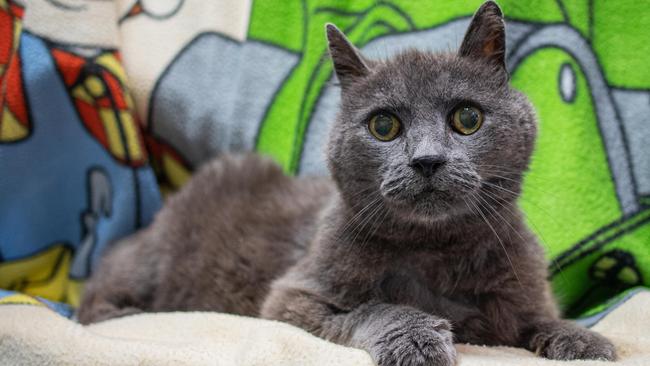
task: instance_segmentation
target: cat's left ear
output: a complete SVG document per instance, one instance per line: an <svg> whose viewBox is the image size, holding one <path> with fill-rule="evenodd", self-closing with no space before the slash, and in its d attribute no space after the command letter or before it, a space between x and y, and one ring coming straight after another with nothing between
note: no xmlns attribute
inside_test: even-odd
<svg viewBox="0 0 650 366"><path fill-rule="evenodd" d="M357 49L335 25L329 23L325 25L330 55L333 63L334 69L340 82L342 87L345 88L356 79L367 75L370 71L369 67Z"/></svg>
<svg viewBox="0 0 650 366"><path fill-rule="evenodd" d="M486 1L476 12L465 35L458 54L463 57L470 57L478 59L482 59L501 67L505 70L505 49L506 45L505 34L505 25L502 12L498 5L492 1Z"/></svg>

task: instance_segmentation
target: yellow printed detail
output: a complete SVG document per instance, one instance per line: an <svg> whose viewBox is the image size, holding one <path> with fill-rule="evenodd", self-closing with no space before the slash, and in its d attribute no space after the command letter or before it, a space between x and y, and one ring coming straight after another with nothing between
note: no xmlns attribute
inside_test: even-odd
<svg viewBox="0 0 650 366"><path fill-rule="evenodd" d="M135 111L133 99L128 90L126 75L117 52L105 50L96 56L89 57L71 52L65 49L54 47L51 52L76 107L79 117L87 129L98 142L119 162L128 166L137 167L147 164L148 156L143 137Z"/></svg>
<svg viewBox="0 0 650 366"><path fill-rule="evenodd" d="M82 292L83 294L83 288L84 282L74 279L69 279L68 285L66 293L66 302L74 307L78 307L80 303L81 297Z"/></svg>
<svg viewBox="0 0 650 366"><path fill-rule="evenodd" d="M119 159L125 159L125 151L123 142L120 133L119 129L118 122L115 117L115 111L111 109L105 108L100 108L99 113L106 132L109 148Z"/></svg>
<svg viewBox="0 0 650 366"><path fill-rule="evenodd" d="M28 295L39 296L55 301L65 301L68 294L68 275L72 254L71 249L61 244L49 248L44 251L27 258L0 263L0 288L24 293Z"/></svg>
<svg viewBox="0 0 650 366"><path fill-rule="evenodd" d="M131 160L139 160L144 159L144 153L143 148L137 128L137 124L133 117L132 113L129 111L121 111L119 112L121 123L122 121L123 130Z"/></svg>
<svg viewBox="0 0 650 366"><path fill-rule="evenodd" d="M191 172L188 170L177 161L167 154L164 154L162 158L163 168L172 186L177 189L183 185L191 176Z"/></svg>
<svg viewBox="0 0 650 366"><path fill-rule="evenodd" d="M14 24L13 42L14 45L18 45L19 44L19 40L22 33L22 27L23 29L22 21L19 21Z"/></svg>
<svg viewBox="0 0 650 366"><path fill-rule="evenodd" d="M0 299L0 305L2 304L6 305L7 304L22 304L42 306L45 307L45 305L34 298L23 294L14 294L12 295L6 296Z"/></svg>
<svg viewBox="0 0 650 366"><path fill-rule="evenodd" d="M130 93L126 92L124 96L125 96L125 101L127 106L129 110L134 110L134 103Z"/></svg>
<svg viewBox="0 0 650 366"><path fill-rule="evenodd" d="M105 88L103 82L96 76L89 76L85 81L85 86L91 95L96 98L103 96L105 92Z"/></svg>
<svg viewBox="0 0 650 366"><path fill-rule="evenodd" d="M93 104L94 102L93 98L84 87L78 86L73 89L72 94L74 97L85 102L89 104Z"/></svg>
<svg viewBox="0 0 650 366"><path fill-rule="evenodd" d="M98 64L106 68L107 69L120 80L121 83L126 83L127 77L123 67L116 57L111 53L104 53L104 54L96 58L95 61Z"/></svg>
<svg viewBox="0 0 650 366"><path fill-rule="evenodd" d="M4 0L0 3L0 25L4 33L0 45L0 82L1 86L0 95L0 143L10 143L22 140L29 136L31 128L22 80L21 59L18 49L22 28L22 6L15 3Z"/></svg>
<svg viewBox="0 0 650 366"><path fill-rule="evenodd" d="M2 114L2 122L0 125L0 141L8 142L12 141L16 141L26 137L29 133L28 127L20 123L9 109L5 107Z"/></svg>

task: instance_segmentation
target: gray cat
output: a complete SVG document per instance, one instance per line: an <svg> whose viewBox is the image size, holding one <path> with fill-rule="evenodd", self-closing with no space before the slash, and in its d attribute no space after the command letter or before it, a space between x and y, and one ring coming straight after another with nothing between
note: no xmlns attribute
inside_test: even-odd
<svg viewBox="0 0 650 366"><path fill-rule="evenodd" d="M516 202L537 134L534 113L525 96L510 87L504 61L505 41L503 15L496 4L488 1L477 11L457 54L436 54L408 51L388 61L365 60L334 25L326 26L330 52L342 91L342 108L332 130L327 157L332 179L288 178L272 161L252 155L222 157L204 166L180 192L171 198L150 227L118 244L103 260L96 275L88 282L78 317L82 324L144 311L211 310L285 321L331 341L367 350L379 365L454 365L457 355L452 341L523 347L550 359L616 359L613 345L601 336L560 318L549 288L543 252L534 235L527 229Z"/></svg>

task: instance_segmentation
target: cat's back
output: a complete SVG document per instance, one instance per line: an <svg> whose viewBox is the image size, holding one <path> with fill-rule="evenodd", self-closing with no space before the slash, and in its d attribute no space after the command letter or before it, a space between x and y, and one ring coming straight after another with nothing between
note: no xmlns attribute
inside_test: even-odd
<svg viewBox="0 0 650 366"><path fill-rule="evenodd" d="M270 281L280 275L303 254L312 237L321 210L328 200L332 190L330 180L323 178L296 178L285 175L281 168L270 159L253 154L240 155L224 155L204 165L178 193L171 197L155 220L151 234L158 237L151 249L166 251L160 262L160 287L152 306L154 310L207 310L256 315L260 304L267 292Z"/></svg>

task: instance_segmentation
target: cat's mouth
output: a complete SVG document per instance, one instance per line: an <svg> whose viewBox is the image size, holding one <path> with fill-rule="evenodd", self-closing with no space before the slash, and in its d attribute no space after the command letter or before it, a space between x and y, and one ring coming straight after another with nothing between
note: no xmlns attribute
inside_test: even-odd
<svg viewBox="0 0 650 366"><path fill-rule="evenodd" d="M472 196L481 186L481 179L453 179L447 178L433 181L401 181L399 185L392 186L389 190L381 189L384 200L389 209L395 212L396 216L422 222L431 222L446 218L454 215L466 213L468 209L468 201L472 202Z"/></svg>
<svg viewBox="0 0 650 366"><path fill-rule="evenodd" d="M445 191L438 189L432 186L428 186L421 189L420 192L414 195L414 201L417 201L430 199L437 195L444 194Z"/></svg>
<svg viewBox="0 0 650 366"><path fill-rule="evenodd" d="M454 195L447 190L432 185L428 185L418 189L416 192L394 195L383 195L389 207L395 211L399 215L407 214L419 216L423 219L431 220L443 215L446 216L452 212L456 211L455 206L459 203ZM463 200L459 200L461 204Z"/></svg>
<svg viewBox="0 0 650 366"><path fill-rule="evenodd" d="M406 215L419 221L424 220L430 221L465 212L467 208L467 201L471 201L472 195L480 189L482 178L474 171L467 168L463 169L447 166L444 171L439 171L434 176L426 177L415 174L391 174L383 181L379 188L386 204L391 209L398 215Z"/></svg>

